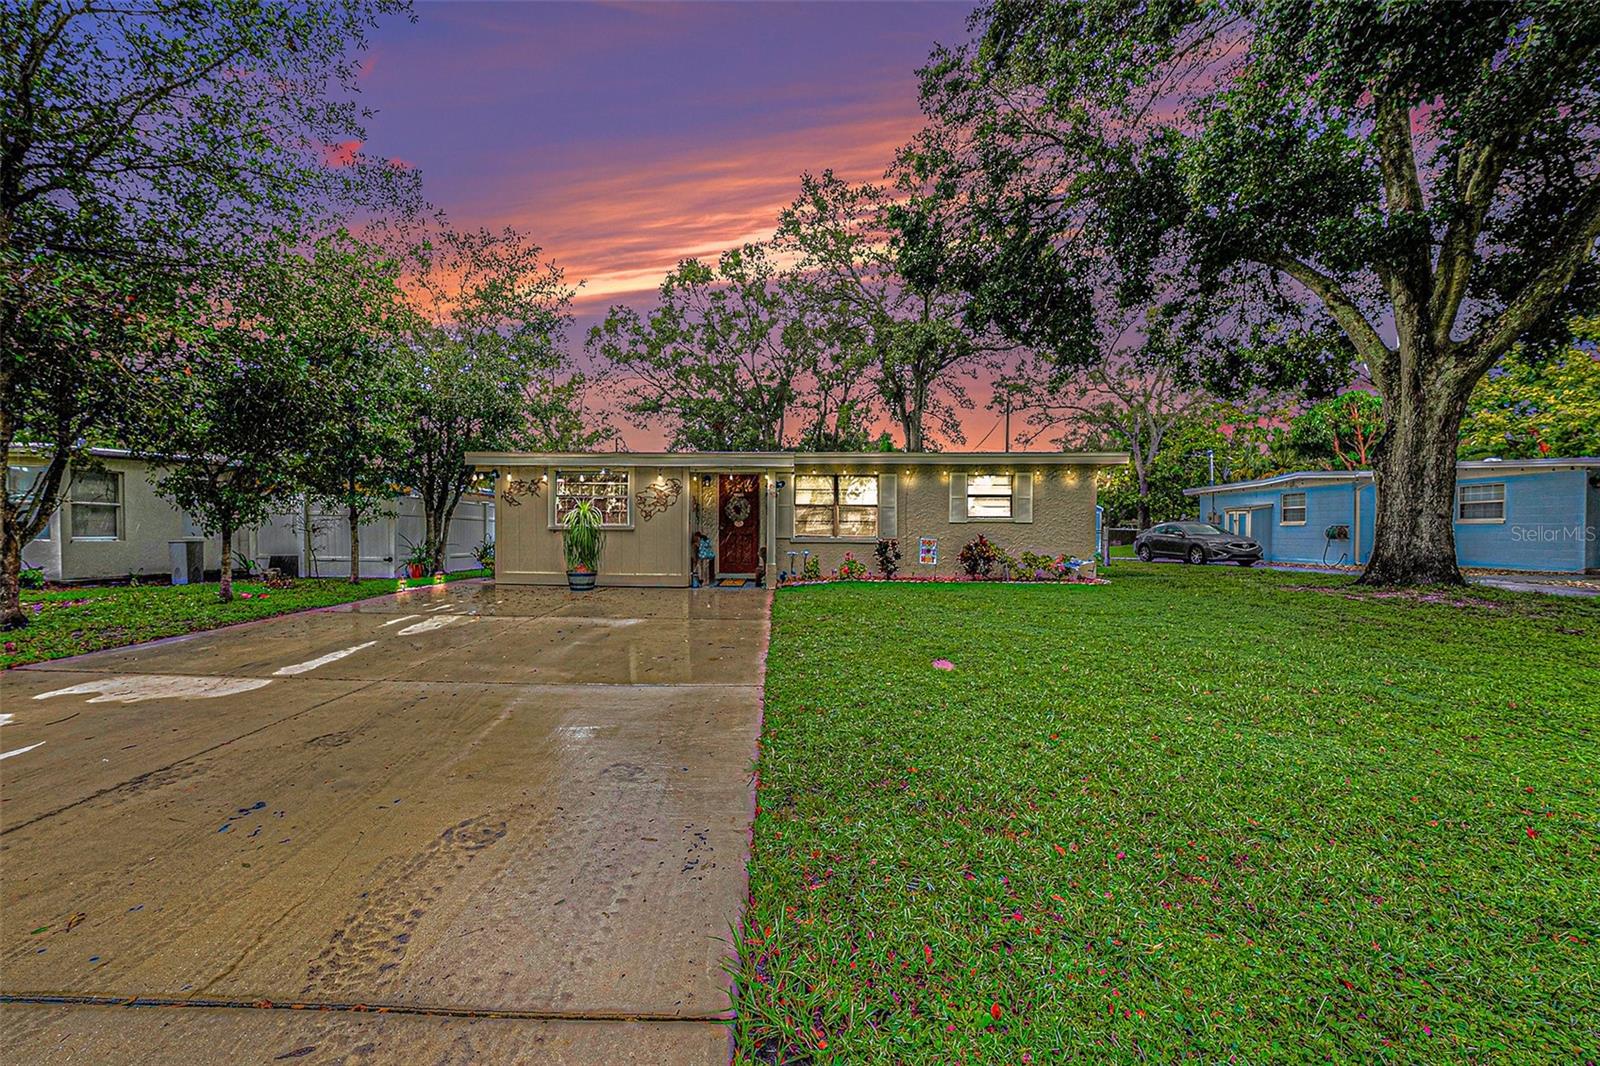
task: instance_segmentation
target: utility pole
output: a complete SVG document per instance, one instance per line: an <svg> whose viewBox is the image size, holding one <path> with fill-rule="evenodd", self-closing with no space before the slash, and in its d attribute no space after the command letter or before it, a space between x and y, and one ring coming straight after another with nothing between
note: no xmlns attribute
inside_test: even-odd
<svg viewBox="0 0 1600 1066"><path fill-rule="evenodd" d="M1007 390L1004 395L1004 420L1005 438L1004 451L1009 453L1011 449L1011 438L1010 421L1012 402L1011 392Z"/></svg>

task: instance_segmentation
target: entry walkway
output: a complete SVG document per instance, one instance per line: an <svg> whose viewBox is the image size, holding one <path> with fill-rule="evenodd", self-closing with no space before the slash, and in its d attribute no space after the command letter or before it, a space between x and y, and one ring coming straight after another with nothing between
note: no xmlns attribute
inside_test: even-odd
<svg viewBox="0 0 1600 1066"><path fill-rule="evenodd" d="M767 594L611 589L591 594L477 585L419 589L402 595L0 674L4 760L0 767L0 1060L15 1062L395 1062L710 1063L727 1061L728 936L743 903L768 606Z"/></svg>

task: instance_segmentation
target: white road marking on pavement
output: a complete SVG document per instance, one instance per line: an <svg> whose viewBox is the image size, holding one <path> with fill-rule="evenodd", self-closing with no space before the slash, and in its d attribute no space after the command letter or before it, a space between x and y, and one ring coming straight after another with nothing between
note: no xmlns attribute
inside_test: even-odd
<svg viewBox="0 0 1600 1066"><path fill-rule="evenodd" d="M558 727L557 732L570 736L576 739L591 739L596 735L599 725L571 725Z"/></svg>
<svg viewBox="0 0 1600 1066"><path fill-rule="evenodd" d="M410 635L435 630L456 622L463 616L451 614L452 615L438 615L421 622L416 623L399 630L399 635Z"/></svg>
<svg viewBox="0 0 1600 1066"><path fill-rule="evenodd" d="M36 748L43 745L46 742L42 741L34 744L7 752L0 753L0 760L6 759L23 754Z"/></svg>
<svg viewBox="0 0 1600 1066"><path fill-rule="evenodd" d="M448 603L445 603L426 609L431 612L437 612L446 609L452 605Z"/></svg>
<svg viewBox="0 0 1600 1066"><path fill-rule="evenodd" d="M385 627L392 626L421 616L415 614L407 614L381 624Z"/></svg>
<svg viewBox="0 0 1600 1066"><path fill-rule="evenodd" d="M129 675L101 679L35 695L34 701L60 696L97 693L89 703L122 702L129 703L166 698L185 699L207 699L237 694L263 687L271 683L270 679L168 675Z"/></svg>
<svg viewBox="0 0 1600 1066"><path fill-rule="evenodd" d="M356 652L375 645L378 641L369 641L351 647L331 652L319 657L300 663L282 667L274 671L274 676L291 676L306 672L348 656Z"/></svg>
<svg viewBox="0 0 1600 1066"><path fill-rule="evenodd" d="M14 715L9 713L0 713L0 727L14 720Z"/></svg>

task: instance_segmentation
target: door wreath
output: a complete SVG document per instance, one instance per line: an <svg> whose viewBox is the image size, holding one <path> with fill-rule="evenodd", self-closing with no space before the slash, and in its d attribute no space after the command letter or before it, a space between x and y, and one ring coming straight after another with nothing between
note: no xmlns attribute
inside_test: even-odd
<svg viewBox="0 0 1600 1066"><path fill-rule="evenodd" d="M737 527L741 527L751 514L751 504L749 498L744 495L736 495L729 498L724 507L724 514Z"/></svg>

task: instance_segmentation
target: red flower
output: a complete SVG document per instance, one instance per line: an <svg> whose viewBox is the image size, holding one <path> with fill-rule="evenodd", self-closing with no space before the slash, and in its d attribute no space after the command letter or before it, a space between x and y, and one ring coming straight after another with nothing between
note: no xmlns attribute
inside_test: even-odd
<svg viewBox="0 0 1600 1066"><path fill-rule="evenodd" d="M1525 829L1528 838L1536 840L1539 835L1537 831L1532 827L1530 826Z"/></svg>
<svg viewBox="0 0 1600 1066"><path fill-rule="evenodd" d="M999 1021L1002 1017L1004 1012L1000 1004L996 1002L991 1005L990 1012L991 1016L995 1021Z"/></svg>

